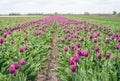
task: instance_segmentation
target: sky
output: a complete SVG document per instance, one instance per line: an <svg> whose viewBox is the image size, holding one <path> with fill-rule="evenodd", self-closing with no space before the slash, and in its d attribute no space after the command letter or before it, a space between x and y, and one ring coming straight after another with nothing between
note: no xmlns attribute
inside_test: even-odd
<svg viewBox="0 0 120 81"><path fill-rule="evenodd" d="M30 13L52 13L56 12L61 13L69 13L80 14L85 12L94 13L112 13L114 11L120 12L120 0L0 0L0 14L7 14L12 12L25 14Z"/></svg>

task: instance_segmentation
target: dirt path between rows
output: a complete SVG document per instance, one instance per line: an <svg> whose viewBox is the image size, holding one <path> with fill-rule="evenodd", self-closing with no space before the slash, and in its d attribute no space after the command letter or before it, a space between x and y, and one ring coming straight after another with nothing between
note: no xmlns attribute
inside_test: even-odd
<svg viewBox="0 0 120 81"><path fill-rule="evenodd" d="M41 71L36 80L37 81L62 81L60 79L56 77L56 75L57 73L51 71L51 69L53 69L57 67L58 66L57 59L59 51L58 52L57 42L58 38L57 33L57 29L56 27L54 34L53 33L54 37L53 35L53 40L51 44L52 49L51 52L49 56L49 60L46 62L45 63L45 64L47 68Z"/></svg>

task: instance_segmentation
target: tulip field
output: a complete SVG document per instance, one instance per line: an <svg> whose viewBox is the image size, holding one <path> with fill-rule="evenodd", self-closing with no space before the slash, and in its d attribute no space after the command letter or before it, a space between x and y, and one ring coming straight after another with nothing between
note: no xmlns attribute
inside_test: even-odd
<svg viewBox="0 0 120 81"><path fill-rule="evenodd" d="M44 18L35 17L25 18L27 17L21 18L0 18L0 81L120 81L120 47L120 19L113 17L96 17L98 18L93 17L87 18L89 17L71 16L64 16L54 15L56 16L42 17ZM54 80L41 80L41 78L37 79L36 80L37 76L46 68L48 68L47 73L49 73L49 70L56 73L58 73L54 76L60 79ZM49 68L49 67L52 61L48 62L47 66L45 62L50 61L48 60L52 57L48 57L51 55L51 51L57 49L58 49L58 52L56 57L56 52L53 51L53 56L55 56L56 60L54 59L57 64L54 68ZM57 35L56 44L52 44L58 48L52 48L54 47L50 44L55 40L54 36ZM45 77L49 77L49 74L48 76Z"/></svg>

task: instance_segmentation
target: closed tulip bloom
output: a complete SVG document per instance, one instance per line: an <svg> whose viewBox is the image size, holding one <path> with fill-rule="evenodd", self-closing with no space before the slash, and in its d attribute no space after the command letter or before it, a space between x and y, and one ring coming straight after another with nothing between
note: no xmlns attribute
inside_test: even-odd
<svg viewBox="0 0 120 81"><path fill-rule="evenodd" d="M106 55L107 58L111 57L110 56L110 52L107 52Z"/></svg>
<svg viewBox="0 0 120 81"><path fill-rule="evenodd" d="M95 47L95 51L98 52L100 50L99 45L96 45Z"/></svg>
<svg viewBox="0 0 120 81"><path fill-rule="evenodd" d="M79 55L77 54L74 55L74 60L76 63L79 62Z"/></svg>
<svg viewBox="0 0 120 81"><path fill-rule="evenodd" d="M97 43L97 38L94 38L94 43Z"/></svg>
<svg viewBox="0 0 120 81"><path fill-rule="evenodd" d="M11 65L10 65L9 69L9 73L12 74L16 73L15 72L15 65L13 64Z"/></svg>
<svg viewBox="0 0 120 81"><path fill-rule="evenodd" d="M77 45L78 45L78 49L79 48L81 47L81 43L79 41Z"/></svg>
<svg viewBox="0 0 120 81"><path fill-rule="evenodd" d="M109 42L108 38L107 40L106 38L104 41L105 44L108 44Z"/></svg>
<svg viewBox="0 0 120 81"><path fill-rule="evenodd" d="M7 37L8 33L6 31L3 36L5 39Z"/></svg>
<svg viewBox="0 0 120 81"><path fill-rule="evenodd" d="M80 49L78 49L77 54L80 56L82 56L82 50Z"/></svg>
<svg viewBox="0 0 120 81"><path fill-rule="evenodd" d="M97 32L97 36L100 36L100 32Z"/></svg>
<svg viewBox="0 0 120 81"><path fill-rule="evenodd" d="M120 45L119 44L116 44L116 47L115 47L118 51L120 47Z"/></svg>
<svg viewBox="0 0 120 81"><path fill-rule="evenodd" d="M102 58L102 54L100 53L99 52L97 58L100 60Z"/></svg>
<svg viewBox="0 0 120 81"><path fill-rule="evenodd" d="M25 45L24 48L26 50L28 50L28 45Z"/></svg>
<svg viewBox="0 0 120 81"><path fill-rule="evenodd" d="M68 37L68 42L72 41L71 40L71 37Z"/></svg>
<svg viewBox="0 0 120 81"><path fill-rule="evenodd" d="M41 34L40 32L35 32L35 36L36 34L37 36Z"/></svg>
<svg viewBox="0 0 120 81"><path fill-rule="evenodd" d="M113 41L115 38L115 36L113 34L111 38Z"/></svg>
<svg viewBox="0 0 120 81"><path fill-rule="evenodd" d="M74 38L78 38L78 35L76 34L74 34Z"/></svg>
<svg viewBox="0 0 120 81"><path fill-rule="evenodd" d="M89 38L92 39L93 35L91 34L90 33Z"/></svg>
<svg viewBox="0 0 120 81"><path fill-rule="evenodd" d="M84 56L87 57L88 57L89 52L87 51L89 50L85 50L84 52Z"/></svg>
<svg viewBox="0 0 120 81"><path fill-rule="evenodd" d="M26 35L24 38L24 41L28 40L28 37Z"/></svg>
<svg viewBox="0 0 120 81"><path fill-rule="evenodd" d="M75 61L74 62L74 57L71 57L69 63L70 61L70 65L74 65Z"/></svg>
<svg viewBox="0 0 120 81"><path fill-rule="evenodd" d="M81 37L80 40L83 41L84 41L84 37Z"/></svg>
<svg viewBox="0 0 120 81"><path fill-rule="evenodd" d="M118 37L118 42L120 42L120 37Z"/></svg>
<svg viewBox="0 0 120 81"><path fill-rule="evenodd" d="M65 42L65 38L62 38L61 42L62 41L63 44Z"/></svg>
<svg viewBox="0 0 120 81"><path fill-rule="evenodd" d="M18 62L14 62L15 68L16 69L20 68L19 67L19 63Z"/></svg>
<svg viewBox="0 0 120 81"><path fill-rule="evenodd" d="M12 39L11 44L14 44L14 40L13 41Z"/></svg>
<svg viewBox="0 0 120 81"><path fill-rule="evenodd" d="M66 45L64 48L65 53L66 52L68 51L68 47Z"/></svg>
<svg viewBox="0 0 120 81"><path fill-rule="evenodd" d="M71 44L71 49L74 50L75 50L75 48L74 44Z"/></svg>
<svg viewBox="0 0 120 81"><path fill-rule="evenodd" d="M76 71L76 66L74 65L69 66L71 67L71 71L74 72Z"/></svg>
<svg viewBox="0 0 120 81"><path fill-rule="evenodd" d="M24 59L22 58L20 61L21 66L22 65L25 65L26 63Z"/></svg>
<svg viewBox="0 0 120 81"><path fill-rule="evenodd" d="M24 47L22 46L20 46L19 50L21 54L24 50Z"/></svg>
<svg viewBox="0 0 120 81"><path fill-rule="evenodd" d="M2 38L0 38L0 44L3 44L4 43L4 39Z"/></svg>

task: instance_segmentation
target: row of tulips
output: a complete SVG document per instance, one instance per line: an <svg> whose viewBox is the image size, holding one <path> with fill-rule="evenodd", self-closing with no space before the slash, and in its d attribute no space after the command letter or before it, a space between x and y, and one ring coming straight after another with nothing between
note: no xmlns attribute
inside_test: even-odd
<svg viewBox="0 0 120 81"><path fill-rule="evenodd" d="M46 18L37 20L33 20L29 22L25 22L21 24L18 24L14 26L10 27L6 27L2 29L1 29L0 44L0 81L35 81L35 80L37 76L41 70L42 69L46 67L44 65L43 67L43 62L47 60L48 59L48 55L51 49L50 44L52 40L52 36L54 31L54 16L51 16ZM16 20L17 21L19 18Z"/></svg>
<svg viewBox="0 0 120 81"><path fill-rule="evenodd" d="M119 57L120 41L120 36L118 32L113 32L111 28L105 27L101 27L100 25L92 24L91 24L85 20L76 20L67 18L60 16L57 17L57 18L59 26L58 29L59 33L59 43L58 45L60 53L58 60L60 66L55 69L54 70L58 72L58 74L57 76L63 81L119 81L120 79L120 67L119 63L120 63Z"/></svg>

